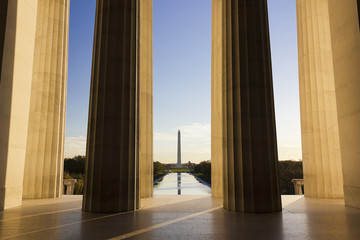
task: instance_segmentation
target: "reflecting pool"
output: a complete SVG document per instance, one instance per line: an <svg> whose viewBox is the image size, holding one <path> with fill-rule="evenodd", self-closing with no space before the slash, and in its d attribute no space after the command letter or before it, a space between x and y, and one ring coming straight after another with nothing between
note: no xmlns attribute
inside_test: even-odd
<svg viewBox="0 0 360 240"><path fill-rule="evenodd" d="M203 195L210 196L211 192L211 188L198 181L195 177L188 173L169 173L160 181L154 184L154 195Z"/></svg>

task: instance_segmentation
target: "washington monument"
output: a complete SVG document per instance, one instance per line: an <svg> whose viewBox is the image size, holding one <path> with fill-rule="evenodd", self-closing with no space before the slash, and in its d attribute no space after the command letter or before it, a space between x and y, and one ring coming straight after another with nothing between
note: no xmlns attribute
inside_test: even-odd
<svg viewBox="0 0 360 240"><path fill-rule="evenodd" d="M178 130L178 142L177 157L177 167L180 168L181 166L181 141L180 130Z"/></svg>

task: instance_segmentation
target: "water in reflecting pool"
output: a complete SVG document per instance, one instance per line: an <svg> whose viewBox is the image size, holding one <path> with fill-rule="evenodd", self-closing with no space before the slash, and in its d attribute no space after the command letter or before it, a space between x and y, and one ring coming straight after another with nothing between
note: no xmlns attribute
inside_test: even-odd
<svg viewBox="0 0 360 240"><path fill-rule="evenodd" d="M193 176L187 173L170 173L165 176L161 181L154 184L154 195L205 195L210 196L212 190L207 186L200 182Z"/></svg>

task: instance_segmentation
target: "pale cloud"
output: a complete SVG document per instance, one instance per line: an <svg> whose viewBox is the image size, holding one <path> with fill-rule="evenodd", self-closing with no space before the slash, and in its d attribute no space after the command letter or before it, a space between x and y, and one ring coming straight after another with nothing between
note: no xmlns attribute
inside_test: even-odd
<svg viewBox="0 0 360 240"><path fill-rule="evenodd" d="M180 126L174 129L173 130L174 134L155 132L154 133L154 141L177 141L177 130L181 130L181 136L182 140L195 140L193 139L200 140L198 139L210 141L211 131L211 125L209 124L204 124L194 123L191 125L186 125Z"/></svg>
<svg viewBox="0 0 360 240"><path fill-rule="evenodd" d="M177 129L181 129L182 143L182 161L185 162L191 161L192 162L199 162L205 160L209 160L211 157L211 124L206 124L194 123L190 125L184 125L172 130L174 134L162 133L154 133L154 160L162 162L170 162L175 163L177 156ZM295 160L302 159L301 142L297 137L292 136L292 139L286 138L279 139L278 146L278 154L279 160Z"/></svg>
<svg viewBox="0 0 360 240"><path fill-rule="evenodd" d="M172 134L167 134L163 133L153 132L154 136L153 137L154 141L177 141L177 135L174 134L170 135Z"/></svg>
<svg viewBox="0 0 360 240"><path fill-rule="evenodd" d="M279 160L297 160L302 159L302 151L301 144L300 140L283 140L279 142L278 143L278 154Z"/></svg>
<svg viewBox="0 0 360 240"><path fill-rule="evenodd" d="M64 154L65 158L69 158L73 157L77 155L85 155L86 147L86 137L80 136L78 137L66 137L65 139L65 143Z"/></svg>
<svg viewBox="0 0 360 240"><path fill-rule="evenodd" d="M199 162L205 160L209 160L211 157L211 125L207 124L193 123L194 124L180 126L173 130L174 134L154 132L154 160L164 162L176 162L177 152L177 130L180 129L182 138L182 156L183 162ZM289 140L283 139L278 142L278 155L280 160L287 160L291 159L295 160L302 159L301 142L298 140ZM82 136L77 137L65 137L65 157L68 158L78 155L85 155L86 149L86 137Z"/></svg>
<svg viewBox="0 0 360 240"><path fill-rule="evenodd" d="M191 125L178 126L182 134L182 138L187 140L187 139L191 140L189 139L203 140L209 142L211 137L211 124L206 124L194 123Z"/></svg>

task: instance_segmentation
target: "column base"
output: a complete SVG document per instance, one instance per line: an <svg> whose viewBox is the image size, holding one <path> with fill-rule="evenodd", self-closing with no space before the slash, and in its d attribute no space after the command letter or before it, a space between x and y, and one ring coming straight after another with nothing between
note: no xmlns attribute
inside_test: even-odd
<svg viewBox="0 0 360 240"><path fill-rule="evenodd" d="M15 186L11 187L0 187L0 211L4 210L5 209L21 206L22 202L22 186Z"/></svg>
<svg viewBox="0 0 360 240"><path fill-rule="evenodd" d="M358 208L360 208L360 186L344 186L345 205L348 206Z"/></svg>

